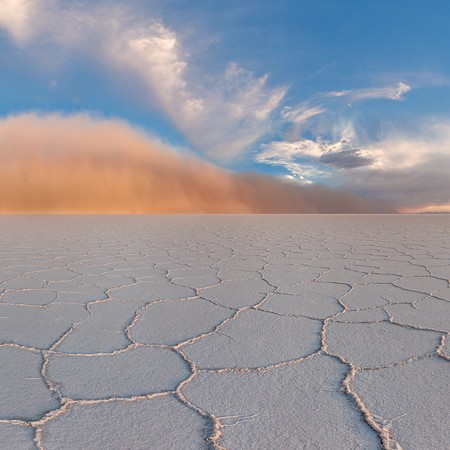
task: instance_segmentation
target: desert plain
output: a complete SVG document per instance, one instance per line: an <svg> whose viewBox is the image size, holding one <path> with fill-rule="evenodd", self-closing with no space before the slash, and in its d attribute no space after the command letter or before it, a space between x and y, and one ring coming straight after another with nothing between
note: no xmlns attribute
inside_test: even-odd
<svg viewBox="0 0 450 450"><path fill-rule="evenodd" d="M302 449L449 449L450 325L450 215L289 215L45 216L0 216L0 449Z"/></svg>

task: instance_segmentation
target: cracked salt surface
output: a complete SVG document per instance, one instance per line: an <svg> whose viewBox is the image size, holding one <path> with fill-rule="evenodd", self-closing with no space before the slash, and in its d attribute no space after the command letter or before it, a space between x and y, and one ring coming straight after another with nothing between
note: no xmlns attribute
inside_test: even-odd
<svg viewBox="0 0 450 450"><path fill-rule="evenodd" d="M348 216L2 216L0 222L0 449L122 448L145 449L242 449L283 448L308 449L447 449L450 436L448 425L450 340L450 216Z"/></svg>

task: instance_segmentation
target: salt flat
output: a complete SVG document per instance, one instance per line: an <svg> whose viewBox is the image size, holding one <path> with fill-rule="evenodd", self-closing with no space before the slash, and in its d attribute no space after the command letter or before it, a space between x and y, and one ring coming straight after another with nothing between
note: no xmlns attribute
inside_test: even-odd
<svg viewBox="0 0 450 450"><path fill-rule="evenodd" d="M443 449L449 446L450 338L450 216L319 216L0 216L0 448L5 449L202 449Z"/></svg>

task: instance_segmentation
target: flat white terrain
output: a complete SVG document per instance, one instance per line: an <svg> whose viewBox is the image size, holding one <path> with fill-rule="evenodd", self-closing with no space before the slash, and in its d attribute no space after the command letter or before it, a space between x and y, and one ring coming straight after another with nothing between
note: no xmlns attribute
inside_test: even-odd
<svg viewBox="0 0 450 450"><path fill-rule="evenodd" d="M450 216L305 216L0 216L0 448L5 449L346 449L449 449L450 373Z"/></svg>

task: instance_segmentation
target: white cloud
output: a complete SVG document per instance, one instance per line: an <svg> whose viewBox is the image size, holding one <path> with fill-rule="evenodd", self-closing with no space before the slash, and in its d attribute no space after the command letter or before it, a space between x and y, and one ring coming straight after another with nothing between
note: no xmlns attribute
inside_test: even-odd
<svg viewBox="0 0 450 450"><path fill-rule="evenodd" d="M311 183L313 179L320 179L328 177L329 173L320 168L315 163L321 153L318 143L308 140L303 141L291 142L284 141L274 142L262 145L262 151L257 154L255 158L256 162L282 167L286 169L294 179L299 180L305 183Z"/></svg>
<svg viewBox="0 0 450 450"><path fill-rule="evenodd" d="M303 103L294 108L290 107L286 107L283 109L282 116L285 120L294 124L300 124L305 122L309 119L320 114L325 113L326 109L320 106L310 107L307 103Z"/></svg>
<svg viewBox="0 0 450 450"><path fill-rule="evenodd" d="M122 74L118 79L136 90L136 75L140 82L144 97L148 97L149 102L156 102L159 106L195 147L213 159L224 160L238 156L253 143L272 130L272 116L279 108L286 91L286 87L269 87L267 75L257 76L234 63L229 63L223 75L212 79L205 74L200 77L193 77L188 55L175 31L168 28L160 21L152 19L145 20L116 3L64 3L52 0L40 9L39 21L31 12L40 4L35 0L0 0L0 27L6 28L15 40L33 49L44 40L57 45L67 53L84 54L98 61L109 70Z"/></svg>
<svg viewBox="0 0 450 450"><path fill-rule="evenodd" d="M337 97L335 98L343 97L347 96L353 92L353 90L342 90L340 91L333 91L327 92L323 94L326 97Z"/></svg>
<svg viewBox="0 0 450 450"><path fill-rule="evenodd" d="M24 42L29 37L32 30L31 30L29 22L31 16L35 8L35 0L0 0L0 27L4 28L11 36L14 39L20 43Z"/></svg>
<svg viewBox="0 0 450 450"><path fill-rule="evenodd" d="M401 100L404 94L411 90L411 86L400 81L397 85L384 87L370 88L335 91L329 92L322 94L326 97L336 97L334 98L344 97L350 101L359 101L384 98L392 100Z"/></svg>
<svg viewBox="0 0 450 450"><path fill-rule="evenodd" d="M280 117L283 123L291 124L289 128L285 133L285 140L294 141L301 135L303 129L307 127L309 120L326 112L326 109L321 106L310 106L308 102L304 102L294 107L285 106L281 112Z"/></svg>

